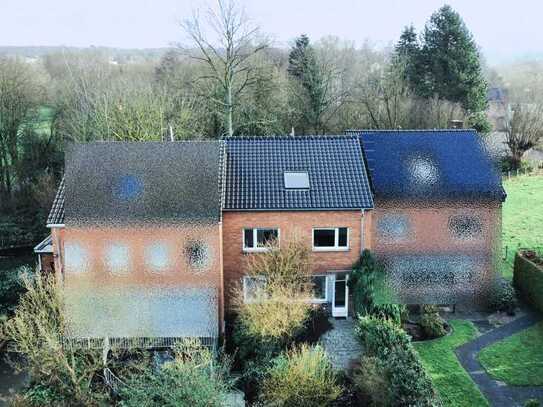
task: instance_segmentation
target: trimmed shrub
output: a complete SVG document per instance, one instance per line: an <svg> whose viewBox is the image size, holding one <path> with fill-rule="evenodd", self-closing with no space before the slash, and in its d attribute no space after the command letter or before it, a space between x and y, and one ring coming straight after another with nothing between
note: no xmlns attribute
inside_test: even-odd
<svg viewBox="0 0 543 407"><path fill-rule="evenodd" d="M407 348L399 347L393 349L388 358L384 361L390 382L390 392L392 393L393 405L398 406L436 406L441 405L435 389L430 378L426 372L418 355L411 345Z"/></svg>
<svg viewBox="0 0 543 407"><path fill-rule="evenodd" d="M312 348L304 344L294 348L290 351L281 355L274 360L263 383L263 400L271 405L277 406L292 407L302 406L307 407L327 405L339 397L342 391L341 387L337 383L337 377L323 349L318 346Z"/></svg>
<svg viewBox="0 0 543 407"><path fill-rule="evenodd" d="M360 361L361 367L354 372L353 377L353 382L359 393L359 400L362 405L369 405L377 407L385 407L393 405L393 401L388 370L379 358L363 356Z"/></svg>
<svg viewBox="0 0 543 407"><path fill-rule="evenodd" d="M525 407L540 407L541 404L540 403L537 399L528 399L524 404Z"/></svg>
<svg viewBox="0 0 543 407"><path fill-rule="evenodd" d="M407 334L390 320L371 317L362 317L359 321L357 332L366 351L367 356L373 357L373 373L380 373L386 378L388 391L383 397L390 395L392 402L388 405L401 406L439 406L440 402L431 380L424 369L418 355L414 349ZM374 390L368 393L368 379L364 379L366 373L363 359L362 366L355 375L361 378L359 391L367 398L372 399L382 396Z"/></svg>
<svg viewBox="0 0 543 407"><path fill-rule="evenodd" d="M517 289L522 300L529 304L541 312L543 312L543 268L523 257L518 252L515 257L514 267L513 282L514 287Z"/></svg>
<svg viewBox="0 0 543 407"><path fill-rule="evenodd" d="M517 305L515 293L514 289L510 282L506 280L502 277L498 277L493 283L491 287L489 299L489 308L494 311L505 312L513 316Z"/></svg>
<svg viewBox="0 0 543 407"><path fill-rule="evenodd" d="M371 316L367 316L359 319L356 331L363 345L366 352L369 356L376 356L380 358L386 357L390 353L393 348L400 347L406 347L410 346L410 341L408 335L400 327L390 320Z"/></svg>
<svg viewBox="0 0 543 407"><path fill-rule="evenodd" d="M443 319L439 314L437 307L432 305L425 305L422 309L422 314L419 323L422 329L425 336L431 339L441 337L446 334L445 323Z"/></svg>

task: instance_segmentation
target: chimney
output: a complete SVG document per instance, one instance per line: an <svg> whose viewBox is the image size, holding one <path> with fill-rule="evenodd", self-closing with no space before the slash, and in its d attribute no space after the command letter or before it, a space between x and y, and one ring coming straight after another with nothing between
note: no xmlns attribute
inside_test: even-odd
<svg viewBox="0 0 543 407"><path fill-rule="evenodd" d="M463 129L463 120L450 119L448 124L450 129Z"/></svg>

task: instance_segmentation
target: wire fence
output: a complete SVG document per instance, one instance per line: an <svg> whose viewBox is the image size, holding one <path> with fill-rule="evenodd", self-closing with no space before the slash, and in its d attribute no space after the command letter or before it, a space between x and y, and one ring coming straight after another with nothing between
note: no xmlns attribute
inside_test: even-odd
<svg viewBox="0 0 543 407"><path fill-rule="evenodd" d="M107 345L111 349L159 349L172 348L177 344L189 339L198 341L201 346L207 348L211 351L216 351L218 343L218 337L158 337L119 337L107 338L108 344L104 338L65 338L62 339L62 344L64 348L73 350L80 349L102 349Z"/></svg>
<svg viewBox="0 0 543 407"><path fill-rule="evenodd" d="M521 176L543 176L543 168L535 168L531 169L523 168L519 168L519 169L502 172L502 178L506 179L510 179Z"/></svg>

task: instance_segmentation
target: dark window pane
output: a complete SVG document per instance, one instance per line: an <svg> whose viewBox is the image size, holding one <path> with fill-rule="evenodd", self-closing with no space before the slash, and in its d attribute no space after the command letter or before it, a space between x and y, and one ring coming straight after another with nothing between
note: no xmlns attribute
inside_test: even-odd
<svg viewBox="0 0 543 407"><path fill-rule="evenodd" d="M335 247L335 230L331 229L314 229L314 247Z"/></svg>
<svg viewBox="0 0 543 407"><path fill-rule="evenodd" d="M244 229L244 248L252 248L254 247L253 236L253 229Z"/></svg>
<svg viewBox="0 0 543 407"><path fill-rule="evenodd" d="M257 232L257 247L263 247L274 242L277 238L278 237L278 233L277 229L258 229Z"/></svg>
<svg viewBox="0 0 543 407"><path fill-rule="evenodd" d="M479 218L472 216L468 216L460 215L450 217L449 222L449 230L452 232L453 236L459 239L473 239L481 235L482 230L482 226L481 222Z"/></svg>
<svg viewBox="0 0 543 407"><path fill-rule="evenodd" d="M204 242L200 241L189 241L185 247L185 255L188 263L190 267L197 268L203 268L207 266L209 262L209 251L207 246Z"/></svg>
<svg viewBox="0 0 543 407"><path fill-rule="evenodd" d="M322 300L326 299L326 277L324 276L314 276L313 278L312 276L313 290L313 298L317 299Z"/></svg>
<svg viewBox="0 0 543 407"><path fill-rule="evenodd" d="M346 302L346 281L336 281L335 284L335 292L334 305L337 307L344 307Z"/></svg>
<svg viewBox="0 0 543 407"><path fill-rule="evenodd" d="M338 233L339 233L338 240L338 245L341 247L347 247L347 228L339 228Z"/></svg>

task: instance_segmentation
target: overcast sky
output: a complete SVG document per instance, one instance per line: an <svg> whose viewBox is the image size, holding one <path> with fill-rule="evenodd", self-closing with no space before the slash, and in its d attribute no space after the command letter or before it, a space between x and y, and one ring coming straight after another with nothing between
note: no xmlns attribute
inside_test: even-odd
<svg viewBox="0 0 543 407"><path fill-rule="evenodd" d="M200 0L0 0L0 45L20 45L108 46L130 48L164 47L182 39L178 24L180 20L190 14L190 10L203 4ZM241 0L251 18L261 26L262 30L275 38L277 45L286 46L290 40L301 33L307 33L313 40L329 34L360 43L368 38L379 47L396 41L403 26L412 23L420 30L432 12L446 2L438 0ZM543 13L543 0L451 0L447 2L460 13L489 61L493 63L529 56L543 57L543 30L541 20Z"/></svg>

